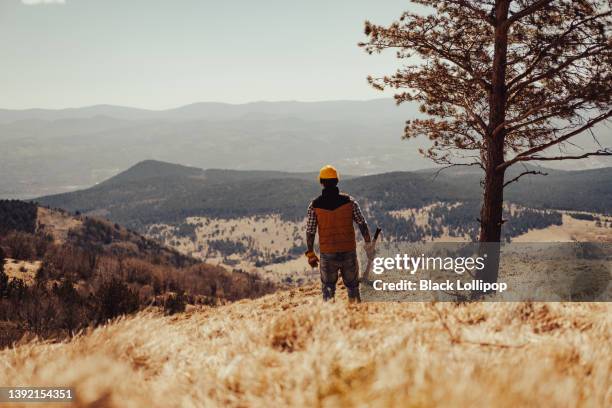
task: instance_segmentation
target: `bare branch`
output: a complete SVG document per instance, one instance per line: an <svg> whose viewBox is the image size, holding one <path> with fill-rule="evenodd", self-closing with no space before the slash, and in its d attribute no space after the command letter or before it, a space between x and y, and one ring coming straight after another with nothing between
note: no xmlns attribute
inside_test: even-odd
<svg viewBox="0 0 612 408"><path fill-rule="evenodd" d="M532 170L530 171L526 171L521 173L517 176L510 180L504 183L503 187L505 187L510 184L517 181L522 177L529 174L538 175L543 175L545 176L549 174L539 171Z"/></svg>
<svg viewBox="0 0 612 408"><path fill-rule="evenodd" d="M535 159L525 159L525 157L533 157L532 155L546 149L547 148L559 144L591 127L596 124L609 118L612 114L612 110L611 110L589 121L581 127L547 143L534 147L519 154L510 160L506 161L497 167L498 171L504 170L513 164L519 161L532 160L537 160Z"/></svg>
<svg viewBox="0 0 612 408"><path fill-rule="evenodd" d="M520 161L549 161L566 160L581 159L586 158L592 156L612 156L612 149L606 148L593 152L585 153L580 155L568 156L556 156L552 157L542 156L530 156L522 157Z"/></svg>
<svg viewBox="0 0 612 408"><path fill-rule="evenodd" d="M480 167L484 170L482 163L478 162L473 162L469 163L454 163L444 167L442 167L436 171L433 178L432 177L432 181L435 181L441 172L449 168L460 166L474 166L476 165Z"/></svg>
<svg viewBox="0 0 612 408"><path fill-rule="evenodd" d="M463 98L464 102L463 107L470 116L477 122L484 132L486 132L487 128L487 126L483 119L477 114L474 111L469 105L469 102L465 96L463 96Z"/></svg>
<svg viewBox="0 0 612 408"><path fill-rule="evenodd" d="M543 7L552 2L552 0L540 0L518 12L513 14L507 21L508 26L512 24L518 20L524 17L533 13L539 9L543 8Z"/></svg>

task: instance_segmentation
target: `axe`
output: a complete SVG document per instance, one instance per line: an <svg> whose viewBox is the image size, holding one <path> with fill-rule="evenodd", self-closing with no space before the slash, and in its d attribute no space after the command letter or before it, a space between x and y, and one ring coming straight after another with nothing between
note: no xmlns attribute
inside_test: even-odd
<svg viewBox="0 0 612 408"><path fill-rule="evenodd" d="M368 259L366 269L365 269L362 281L365 283L369 283L369 272L372 266L372 263L373 259ZM374 248L381 232L381 228L377 227L374 234L372 241Z"/></svg>

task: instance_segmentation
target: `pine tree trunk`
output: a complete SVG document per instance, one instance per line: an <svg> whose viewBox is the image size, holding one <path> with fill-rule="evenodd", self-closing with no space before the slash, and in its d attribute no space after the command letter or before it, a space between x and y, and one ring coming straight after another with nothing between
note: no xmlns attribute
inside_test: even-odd
<svg viewBox="0 0 612 408"><path fill-rule="evenodd" d="M479 242L481 242L481 255L487 253L486 267L477 274L477 278L490 282L497 281L499 266L499 243L501 238L503 199L504 170L497 170L498 166L504 162L504 147L505 131L499 126L504 123L506 114L506 72L508 37L508 31L506 24L509 8L510 0L496 0L495 23L494 55L491 80L491 88L489 96L489 122L483 159L485 170L484 191L480 217L480 229Z"/></svg>
<svg viewBox="0 0 612 408"><path fill-rule="evenodd" d="M503 194L504 172L495 170L496 165L503 162L503 141L493 140L487 152L488 157L487 161L483 200L481 209L480 220L480 234L479 239L480 243L479 256L486 258L484 269L477 271L475 278L490 283L497 282L499 273L500 253L500 243L502 223L503 201ZM498 161L501 155L502 161Z"/></svg>
<svg viewBox="0 0 612 408"><path fill-rule="evenodd" d="M496 171L496 167L503 162L503 141L499 140L492 140L490 146L487 150L487 163L485 168L486 172L484 184L484 191L482 205L480 215L480 229L479 242L500 242L502 222L504 171Z"/></svg>

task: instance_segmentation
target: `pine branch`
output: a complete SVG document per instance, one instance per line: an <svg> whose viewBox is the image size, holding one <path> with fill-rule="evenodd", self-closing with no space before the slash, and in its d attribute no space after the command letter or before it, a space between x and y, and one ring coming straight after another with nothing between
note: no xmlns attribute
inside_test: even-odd
<svg viewBox="0 0 612 408"><path fill-rule="evenodd" d="M449 3L455 4L459 6L464 7L472 11L476 14L483 20L487 22L491 25L495 25L495 20L491 13L487 13L486 11L479 8L464 0L447 0L448 4Z"/></svg>
<svg viewBox="0 0 612 408"><path fill-rule="evenodd" d="M607 49L608 44L602 43L595 46L590 47L581 53L568 58L557 66L524 81L515 84L515 89L510 91L509 94L515 95L521 92L529 85L546 78L550 78L564 69L568 67L573 63L579 60L598 55L603 51Z"/></svg>
<svg viewBox="0 0 612 408"><path fill-rule="evenodd" d="M580 21L576 23L572 23L568 29L560 35L553 41L552 41L545 47L540 50L536 56L523 73L510 80L508 84L508 89L511 89L514 85L533 72L533 71L543 59L547 56L547 52L554 48L555 46L559 45L562 39L563 39L580 27L585 24L604 17L610 16L612 12L608 10L608 12L598 14L586 19Z"/></svg>

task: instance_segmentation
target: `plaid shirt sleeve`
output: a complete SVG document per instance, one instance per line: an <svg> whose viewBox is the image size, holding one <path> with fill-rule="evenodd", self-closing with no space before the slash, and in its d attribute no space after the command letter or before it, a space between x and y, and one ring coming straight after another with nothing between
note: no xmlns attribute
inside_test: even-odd
<svg viewBox="0 0 612 408"><path fill-rule="evenodd" d="M306 232L309 234L316 234L317 230L317 224L318 226L316 215L316 213L313 207L312 203L308 206L307 215Z"/></svg>
<svg viewBox="0 0 612 408"><path fill-rule="evenodd" d="M353 200L353 213L352 211L353 216L353 220L356 224L361 225L366 224L366 221L362 213L359 205L357 201Z"/></svg>

